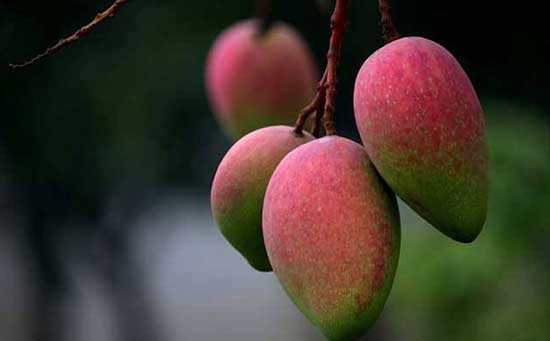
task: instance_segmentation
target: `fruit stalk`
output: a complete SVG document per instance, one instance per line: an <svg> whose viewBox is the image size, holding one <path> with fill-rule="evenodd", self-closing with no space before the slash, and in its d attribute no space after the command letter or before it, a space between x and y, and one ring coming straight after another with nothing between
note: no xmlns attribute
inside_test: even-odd
<svg viewBox="0 0 550 341"><path fill-rule="evenodd" d="M96 17L88 24L80 29L70 36L61 40L55 45L50 47L44 52L38 55L29 61L19 64L9 64L9 67L13 69L22 68L32 65L44 58L52 55L64 48L75 43L95 29L99 25L108 19L115 16L122 7L127 4L129 0L117 0L106 10L96 15Z"/></svg>
<svg viewBox="0 0 550 341"><path fill-rule="evenodd" d="M269 31L274 21L273 11L272 6L272 0L257 0L257 16L260 21L260 26L259 35L261 36Z"/></svg>
<svg viewBox="0 0 550 341"><path fill-rule="evenodd" d="M322 116L324 108L325 103L326 91L325 87L327 74L327 70L326 69L322 78L319 82L317 88L317 92L315 96L311 102L302 110L296 122L295 127L295 133L300 136L303 135L303 129L306 122L311 113L316 113L316 119L315 123L314 132L319 133L320 125L319 121ZM318 137L315 133L314 136Z"/></svg>
<svg viewBox="0 0 550 341"><path fill-rule="evenodd" d="M351 0L337 0L335 7L335 10L331 19L332 33L330 40L329 50L327 56L327 61L326 97L325 112L323 117L326 133L328 135L335 135L336 133L334 118L335 106L335 101L337 78L337 71L341 55L341 50L344 34L348 27L349 20L348 17L348 10Z"/></svg>
<svg viewBox="0 0 550 341"><path fill-rule="evenodd" d="M392 19L391 13L391 9L389 5L389 0L379 0L379 9L381 17L381 24L384 37L387 43L391 42L400 38L400 36Z"/></svg>
<svg viewBox="0 0 550 341"><path fill-rule="evenodd" d="M324 111L320 110L316 112L316 114L315 119L313 124L312 135L317 138L320 137L322 122L323 112ZM321 99L320 108L324 108L325 104L325 99L324 95Z"/></svg>
<svg viewBox="0 0 550 341"><path fill-rule="evenodd" d="M309 116L315 112L317 116L315 121L314 132L318 134L320 113L324 111L323 118L325 130L327 135L336 135L334 119L336 87L337 81L337 72L341 54L341 49L344 35L347 29L349 21L348 16L348 11L351 0L337 0L333 14L331 18L331 27L332 31L329 44L329 49L327 55L327 65L323 76L319 84L316 95L310 104L303 109L299 116L295 126L295 131L298 135L302 134L303 127Z"/></svg>

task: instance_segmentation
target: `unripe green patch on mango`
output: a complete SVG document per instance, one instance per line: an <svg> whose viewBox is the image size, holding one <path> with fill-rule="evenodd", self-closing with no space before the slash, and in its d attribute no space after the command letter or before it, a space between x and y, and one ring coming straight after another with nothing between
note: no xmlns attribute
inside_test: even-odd
<svg viewBox="0 0 550 341"><path fill-rule="evenodd" d="M357 77L354 95L355 118L365 148L379 172L395 193L420 215L447 236L461 242L471 242L478 236L486 220L489 182L488 173L488 152L483 111L476 93L468 77L456 59L440 45L421 37L406 37L395 41L378 50L366 60Z"/></svg>
<svg viewBox="0 0 550 341"><path fill-rule="evenodd" d="M291 151L295 148L314 139L310 134L306 133L302 136L297 136L292 128L287 126L274 126L257 130L245 136L233 145L220 164L213 181L211 196L211 202L212 214L222 233L231 245L245 257L252 267L259 271L271 271L271 266L264 245L262 227L262 210L265 192L270 178L280 161Z"/></svg>

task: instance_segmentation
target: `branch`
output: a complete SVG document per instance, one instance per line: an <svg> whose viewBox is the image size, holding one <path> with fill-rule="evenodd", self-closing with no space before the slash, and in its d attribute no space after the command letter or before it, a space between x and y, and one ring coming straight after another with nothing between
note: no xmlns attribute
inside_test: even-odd
<svg viewBox="0 0 550 341"><path fill-rule="evenodd" d="M313 124L312 133L313 136L317 138L320 136L322 124L322 120L324 112L322 109L325 107L325 104L326 96L322 96L322 101L319 106L320 106L321 110L317 110Z"/></svg>
<svg viewBox="0 0 550 341"><path fill-rule="evenodd" d="M336 134L334 119L335 101L337 78L337 70L339 65L343 38L348 26L348 11L351 0L336 0L335 8L331 20L331 27L332 31L329 44L329 49L327 55L327 65L323 77L319 83L316 95L310 104L303 109L299 116L295 126L295 133L299 135L302 134L303 127L308 118L312 113L316 113L316 118L314 124L314 135L318 135L320 127L321 113L324 112L323 118L325 129L327 135L332 135Z"/></svg>
<svg viewBox="0 0 550 341"><path fill-rule="evenodd" d="M327 56L327 77L325 86L326 90L326 95L325 112L323 118L326 134L330 136L336 134L334 118L337 77L337 70L339 65L341 54L341 49L344 35L348 27L349 22L348 15L348 11L351 0L337 0L332 18L331 19L332 34L330 39L329 50Z"/></svg>
<svg viewBox="0 0 550 341"><path fill-rule="evenodd" d="M269 31L274 22L273 8L272 0L257 0L256 5L256 11L260 24L259 35L262 36Z"/></svg>
<svg viewBox="0 0 550 341"><path fill-rule="evenodd" d="M52 55L64 48L75 43L95 29L98 25L117 14L117 12L130 0L116 0L108 9L101 13L97 14L93 21L81 28L71 36L61 40L55 45L49 48L41 54L26 62L19 64L9 64L10 68L14 69L26 67L34 64L44 58Z"/></svg>
<svg viewBox="0 0 550 341"><path fill-rule="evenodd" d="M381 17L381 24L384 37L387 43L391 42L400 38L400 35L397 30L393 22L391 15L391 10L389 4L389 0L379 0L379 9Z"/></svg>
<svg viewBox="0 0 550 341"><path fill-rule="evenodd" d="M307 120L311 114L316 113L316 116L321 117L324 109L326 93L325 88L327 71L326 70L322 78L319 82L317 88L317 92L315 96L311 102L302 110L296 122L295 127L295 132L297 135L301 135L305 124ZM320 128L318 127L313 130L317 130Z"/></svg>

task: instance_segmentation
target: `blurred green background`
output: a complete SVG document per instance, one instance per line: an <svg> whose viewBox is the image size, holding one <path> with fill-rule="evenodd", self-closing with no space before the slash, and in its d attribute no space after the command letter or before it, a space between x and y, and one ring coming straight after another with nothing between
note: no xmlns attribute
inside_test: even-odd
<svg viewBox="0 0 550 341"><path fill-rule="evenodd" d="M181 193L199 206L208 206L209 187L218 162L230 145L211 115L204 88L204 61L214 39L226 26L255 14L255 1L132 1L118 15L80 43L27 69L9 71L6 63L23 61L75 30L111 2L82 0L35 2L1 0L0 9L0 180L14 191L0 192L3 216L32 214L34 206L13 208L12 197L18 197L17 188L57 188L63 195L45 195L41 201L46 210L72 216L86 215L121 193L138 194L140 200L151 192L168 191ZM402 251L394 289L372 339L391 340L548 340L550 336L550 195L550 50L549 25L544 11L536 4L466 1L453 2L393 0L395 22L403 35L419 35L435 40L451 51L468 72L485 108L491 154L491 193L488 223L479 239L471 245L459 245L444 237L409 211L404 212ZM342 135L358 140L352 113L352 92L355 75L367 56L383 45L378 22L377 1L353 1L350 30L345 39L337 103L337 125ZM274 0L274 16L295 25L312 47L320 67L323 66L329 32L329 14L320 10L319 1ZM209 261L217 262L215 251ZM220 239L218 248L227 247Z"/></svg>

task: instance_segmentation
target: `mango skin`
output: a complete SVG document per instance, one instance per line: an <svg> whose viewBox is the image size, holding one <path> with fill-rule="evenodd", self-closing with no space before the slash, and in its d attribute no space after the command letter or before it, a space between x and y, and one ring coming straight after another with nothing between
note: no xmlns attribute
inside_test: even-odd
<svg viewBox="0 0 550 341"><path fill-rule="evenodd" d="M213 216L224 236L234 248L238 250L256 270L267 272L272 270L264 245L262 230L262 211L264 196L270 178L280 161L291 151L297 147L314 139L312 135L304 132L304 136L300 137L294 134L293 128L285 126L274 126L260 129L245 136L232 146L221 162L214 177L211 194L211 207Z"/></svg>
<svg viewBox="0 0 550 341"><path fill-rule="evenodd" d="M400 242L400 220L395 196L376 171L362 146L345 138L333 136L314 141L297 148L283 159L270 180L264 201L263 226L265 245L274 271L288 295L302 312L331 340L352 340L364 334L378 317L390 292L398 261Z"/></svg>
<svg viewBox="0 0 550 341"><path fill-rule="evenodd" d="M410 37L397 40L378 50L366 60L356 79L354 95L355 119L365 148L379 172L394 191L413 209L448 237L461 242L471 242L478 236L486 220L489 181L488 176L488 150L483 110L475 91L467 75L455 58L439 44L423 38Z"/></svg>
<svg viewBox="0 0 550 341"><path fill-rule="evenodd" d="M247 20L233 25L221 34L214 44L207 59L206 72L206 87L211 106L219 122L230 137L237 139L254 130L270 125L290 125L294 123L299 112L313 98L318 75L312 52L296 30L284 23L277 22L263 35L259 35L259 22L255 20Z"/></svg>

